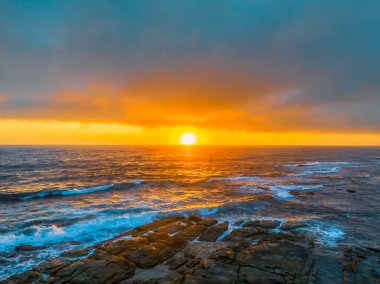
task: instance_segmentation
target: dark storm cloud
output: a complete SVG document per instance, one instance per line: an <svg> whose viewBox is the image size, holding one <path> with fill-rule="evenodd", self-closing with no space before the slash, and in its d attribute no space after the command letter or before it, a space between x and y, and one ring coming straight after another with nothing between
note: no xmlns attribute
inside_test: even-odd
<svg viewBox="0 0 380 284"><path fill-rule="evenodd" d="M0 108L0 117L123 122L152 127L166 125L192 125L254 130L303 130L380 131L380 41L379 18L380 2L375 1L20 1L0 1L0 93L4 98Z"/></svg>

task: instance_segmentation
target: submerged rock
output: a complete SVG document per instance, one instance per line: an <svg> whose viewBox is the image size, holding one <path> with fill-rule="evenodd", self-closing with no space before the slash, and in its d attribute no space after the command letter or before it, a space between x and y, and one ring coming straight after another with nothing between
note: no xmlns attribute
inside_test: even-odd
<svg viewBox="0 0 380 284"><path fill-rule="evenodd" d="M35 246L24 244L22 245L20 245L16 246L15 250L18 251L30 251L41 250L46 248L46 246Z"/></svg>
<svg viewBox="0 0 380 284"><path fill-rule="evenodd" d="M280 229L285 230L290 230L302 228L306 227L308 226L304 223L300 221L295 220L293 221L288 221L281 225Z"/></svg>
<svg viewBox="0 0 380 284"><path fill-rule="evenodd" d="M266 220L260 219L258 220L254 220L246 222L243 226L246 227L259 227L269 229L273 229L278 227L281 223L280 221L276 220Z"/></svg>

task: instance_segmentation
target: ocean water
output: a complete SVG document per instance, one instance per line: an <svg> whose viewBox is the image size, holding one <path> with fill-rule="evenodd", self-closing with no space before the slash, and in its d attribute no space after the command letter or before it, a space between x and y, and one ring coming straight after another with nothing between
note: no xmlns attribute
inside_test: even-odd
<svg viewBox="0 0 380 284"><path fill-rule="evenodd" d="M244 217L252 219L303 220L308 226L305 230L315 236L321 250L336 252L346 246L370 246L379 245L380 235L380 147L289 147L185 146L145 147L139 146L97 147L24 147L2 146L0 153L0 280L28 269L34 265L49 258L58 256L64 251L87 246L110 238L124 231L172 214L198 214L230 221L232 230L234 220ZM16 251L16 246L26 244L40 247L34 251Z"/></svg>

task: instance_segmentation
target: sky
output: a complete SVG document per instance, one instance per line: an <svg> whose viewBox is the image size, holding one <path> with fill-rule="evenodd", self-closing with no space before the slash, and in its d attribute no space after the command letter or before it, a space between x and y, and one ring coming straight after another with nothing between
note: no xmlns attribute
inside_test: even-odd
<svg viewBox="0 0 380 284"><path fill-rule="evenodd" d="M33 1L3 0L0 4L0 144L176 144L181 133L187 131L196 132L200 144L331 145L380 145L380 30L380 1L329 1L189 0L124 1L114 0L37 0Z"/></svg>

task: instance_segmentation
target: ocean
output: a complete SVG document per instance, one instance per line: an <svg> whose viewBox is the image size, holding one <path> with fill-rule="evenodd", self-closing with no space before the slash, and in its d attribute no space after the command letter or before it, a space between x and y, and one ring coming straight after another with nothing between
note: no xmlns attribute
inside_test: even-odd
<svg viewBox="0 0 380 284"><path fill-rule="evenodd" d="M229 221L232 228L234 220L242 217L254 219L303 220L309 227L300 229L314 236L321 251L333 254L348 246L378 246L380 238L380 147L295 147L243 146L50 146L43 147L1 146L0 154L0 280L28 269L42 261L58 256L64 251L81 248L106 240L134 227L174 214L198 214ZM32 250L19 250L19 245L34 245Z"/></svg>

